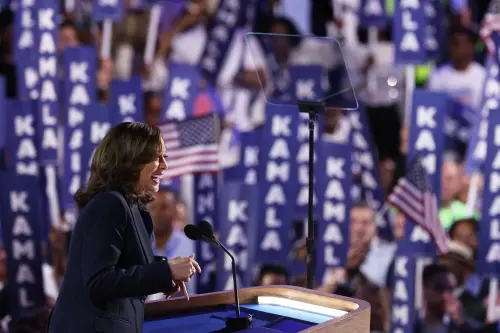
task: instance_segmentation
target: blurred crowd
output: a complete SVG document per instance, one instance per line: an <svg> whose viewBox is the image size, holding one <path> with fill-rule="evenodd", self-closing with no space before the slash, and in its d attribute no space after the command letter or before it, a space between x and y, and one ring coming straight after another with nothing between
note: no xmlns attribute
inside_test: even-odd
<svg viewBox="0 0 500 333"><path fill-rule="evenodd" d="M404 170L408 141L408 128L404 121L405 99L405 68L395 64L390 24L384 29L376 29L375 36L367 29L360 28L355 15L356 1L342 1L338 7L325 0L294 0L310 2L311 27L313 35L335 37L340 43L351 82L359 99L366 105L370 125L379 158L382 186L387 196ZM480 217L477 212L470 213L466 205L471 177L464 172L463 162L466 147L458 147L453 151L443 152L445 160L443 164L440 219L452 241L448 252L426 267L422 276L422 304L414 332L474 332L492 327L485 316L489 297L489 280L475 274ZM149 10L129 8L123 21L113 24L112 58L100 60L97 75L100 101L108 100L111 79L126 80L135 75L142 75L144 82L144 114L147 123L155 123L159 120L163 94L168 75L168 62L195 64L199 61L207 33L211 28L211 17L218 4L213 0L191 0L185 5L171 6L161 21L154 61L147 65L142 62L150 16ZM371 305L371 332L387 332L391 314L391 297L394 245L381 242L376 235L376 213L367 203L359 202L350 209L350 243L347 267L333 269L324 281L320 281L317 290L367 300ZM477 28L487 7L484 1L474 0L469 9L455 11L447 4L447 47L440 61L428 65L428 75L416 76L416 85L447 93L473 108L480 108L483 82L486 76L484 61L486 52L479 39ZM51 251L51 261L44 264L43 273L48 305L33 317L9 323L8 292L0 293L0 314L4 319L0 331L13 333L30 332L43 332L49 311L55 300L64 276L67 251L71 236L71 230L52 229L44 252ZM183 235L183 227L190 222L187 203L175 191L163 190L149 206L154 222L154 249L157 254L169 257L188 256L195 251L195 245ZM6 97L17 98L16 60L12 52L14 13L4 9L0 15L0 74L6 78ZM282 14L280 0L262 0L255 15L252 32L301 35L294 21ZM63 13L59 31L59 49L86 44L100 46L102 37L101 26L78 22L72 13ZM283 38L275 51L276 60L287 59L292 55L298 63L328 65L333 59L324 59L293 39ZM265 60L246 61L230 84L246 89L261 89L269 67ZM255 277L255 285L291 284L305 287L305 277L292 277L284 266L266 263ZM329 110L326 119L324 131L333 137L346 135L351 125L345 111ZM404 216L398 214L394 231L396 241L404 234ZM6 254L3 250L0 254L0 280L6 286ZM296 256L305 260L305 241L298 245ZM162 299L162 295L151 295L150 300ZM127 6L133 6L132 1L125 0Z"/></svg>

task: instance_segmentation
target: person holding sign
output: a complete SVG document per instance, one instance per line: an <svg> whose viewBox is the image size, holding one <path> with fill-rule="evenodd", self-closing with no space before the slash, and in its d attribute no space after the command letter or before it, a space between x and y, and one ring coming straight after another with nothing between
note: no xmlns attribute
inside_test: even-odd
<svg viewBox="0 0 500 333"><path fill-rule="evenodd" d="M190 280L196 272L202 272L194 256L169 259L153 256L151 236L153 231L153 222L144 205L153 200L153 193L158 191L162 174L167 168L164 142L160 131L157 127L145 124L124 122L111 129L94 152L88 184L75 194L75 201L80 209L80 215L72 234L64 280L50 319L48 332L53 333L71 332L76 333L107 332L142 333L144 302L147 295L163 292L168 296L182 289L188 298L184 283Z"/></svg>

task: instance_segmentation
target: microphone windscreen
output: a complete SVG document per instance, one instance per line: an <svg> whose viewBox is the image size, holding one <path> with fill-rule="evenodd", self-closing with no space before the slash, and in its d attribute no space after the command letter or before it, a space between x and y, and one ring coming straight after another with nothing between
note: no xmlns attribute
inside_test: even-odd
<svg viewBox="0 0 500 333"><path fill-rule="evenodd" d="M198 227L200 231L201 234L208 237L213 237L214 235L214 231L213 227L208 221L204 220L203 220L199 222Z"/></svg>
<svg viewBox="0 0 500 333"><path fill-rule="evenodd" d="M192 224L189 224L184 227L184 232L187 237L192 240L199 240L201 239L201 235L200 231L198 227Z"/></svg>

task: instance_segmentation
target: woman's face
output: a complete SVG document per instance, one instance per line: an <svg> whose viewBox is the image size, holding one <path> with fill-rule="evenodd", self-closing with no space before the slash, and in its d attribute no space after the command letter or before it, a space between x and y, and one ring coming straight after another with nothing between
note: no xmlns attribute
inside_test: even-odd
<svg viewBox="0 0 500 333"><path fill-rule="evenodd" d="M161 140L161 147L158 151L157 158L153 161L145 165L141 171L137 187L137 190L140 192L144 191L151 192L158 192L161 180L163 173L167 168L166 160L165 147L163 140Z"/></svg>

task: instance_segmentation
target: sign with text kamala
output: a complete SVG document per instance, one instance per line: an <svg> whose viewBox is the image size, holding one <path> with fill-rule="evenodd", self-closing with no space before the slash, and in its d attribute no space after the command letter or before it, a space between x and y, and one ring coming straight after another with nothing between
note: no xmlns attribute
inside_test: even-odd
<svg viewBox="0 0 500 333"><path fill-rule="evenodd" d="M425 1L415 0L398 0L396 4L394 16L393 32L395 47L395 62L401 64L419 64L425 62L427 55L425 46L426 26Z"/></svg>
<svg viewBox="0 0 500 333"><path fill-rule="evenodd" d="M1 215L3 237L7 257L9 292L12 298L13 316L19 316L24 315L45 303L41 266L40 221L41 211L40 198L43 194L39 176L38 153L36 146L35 127L35 119L36 102L30 101L18 101L10 100L6 106L7 131L7 152L10 157L6 172L2 170L0 187L1 199L0 204L2 208Z"/></svg>
<svg viewBox="0 0 500 333"><path fill-rule="evenodd" d="M478 261L478 271L482 274L490 275L498 277L500 272L500 175L500 113L496 110L488 115L488 129L487 142L488 148L485 163L484 178L485 176L485 186L483 194L483 207L480 234L480 241Z"/></svg>

